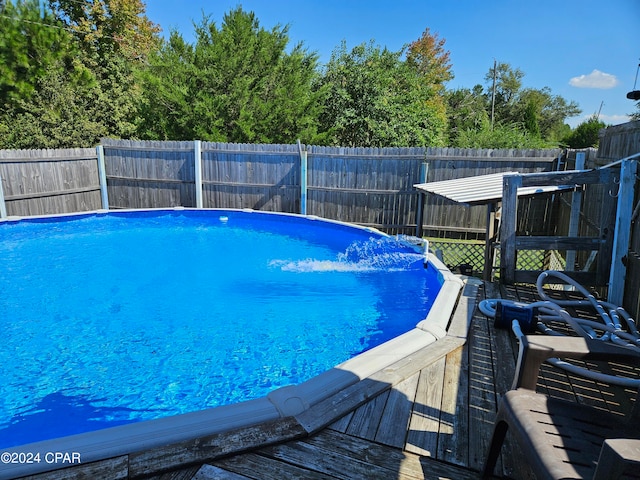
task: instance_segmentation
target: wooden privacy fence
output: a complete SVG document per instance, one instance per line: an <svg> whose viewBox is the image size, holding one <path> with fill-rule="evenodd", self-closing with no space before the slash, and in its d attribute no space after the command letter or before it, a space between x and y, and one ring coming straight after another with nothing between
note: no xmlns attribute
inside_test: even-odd
<svg viewBox="0 0 640 480"><path fill-rule="evenodd" d="M640 121L635 121L603 129L600 134L597 155L599 165L603 165L631 156L640 152Z"/></svg>
<svg viewBox="0 0 640 480"><path fill-rule="evenodd" d="M195 207L252 209L307 214L380 228L390 233L415 234L418 196L413 186L418 183L480 175L508 170L516 170L523 173L554 170L559 154L558 150L494 150L439 148L350 148L295 145L258 145L215 143L195 141L137 141L104 139L96 149L0 151L1 186L4 191L4 216L23 216L68 213L101 209ZM482 208L467 208L430 197L426 204L423 227L425 232L462 232L483 235L486 219Z"/></svg>
<svg viewBox="0 0 640 480"><path fill-rule="evenodd" d="M0 150L0 212L5 218L7 215L22 216L54 214L96 210L102 208L98 157L96 149L84 148L74 149L42 150Z"/></svg>
<svg viewBox="0 0 640 480"><path fill-rule="evenodd" d="M635 202L630 220L631 238L628 252L624 257L626 268L624 291L624 306L636 319L640 318L640 223L638 219L640 212L640 201L638 201L638 191L635 195L631 192L629 201ZM635 121L607 128L601 132L597 156L600 163L608 163L640 153L640 121ZM639 161L640 157L635 159ZM638 181L636 177L636 186Z"/></svg>
<svg viewBox="0 0 640 480"><path fill-rule="evenodd" d="M187 207L195 207L195 177L194 142L178 142L174 141L156 142L124 141L104 140L101 144L102 153L104 160L109 208L156 208L182 206Z"/></svg>
<svg viewBox="0 0 640 480"><path fill-rule="evenodd" d="M559 150L487 150L440 148L350 148L295 145L267 145L196 142L147 142L103 140L109 208L195 207L214 208L245 208L314 215L379 228L391 233L414 233L416 226L417 193L412 186L427 179L456 178L513 169L523 172L547 171L554 168ZM434 198L429 202L425 217L426 230L444 230L483 233L485 219L482 211L462 208Z"/></svg>

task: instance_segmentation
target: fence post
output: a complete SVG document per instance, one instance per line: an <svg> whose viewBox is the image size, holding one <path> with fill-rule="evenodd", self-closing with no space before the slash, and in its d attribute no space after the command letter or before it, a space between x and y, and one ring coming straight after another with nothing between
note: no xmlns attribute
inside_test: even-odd
<svg viewBox="0 0 640 480"><path fill-rule="evenodd" d="M4 198L4 194L2 184L2 179L0 175L0 219L6 219L8 215L7 214L6 206Z"/></svg>
<svg viewBox="0 0 640 480"><path fill-rule="evenodd" d="M418 195L418 201L416 213L416 232L415 236L422 239L423 231L423 224L425 197L425 193L419 190ZM419 180L418 183L420 184L427 183L428 178L429 166L429 162L422 162L420 166Z"/></svg>
<svg viewBox="0 0 640 480"><path fill-rule="evenodd" d="M195 183L196 205L197 208L203 208L203 192L202 169L202 159L201 140L194 140L194 155L195 177Z"/></svg>
<svg viewBox="0 0 640 480"><path fill-rule="evenodd" d="M98 167L99 181L100 185L102 209L107 210L109 209L109 204L107 187L106 172L104 154L104 149L102 145L98 145L96 148Z"/></svg>
<svg viewBox="0 0 640 480"><path fill-rule="evenodd" d="M515 281L515 275L517 255L516 248L517 210L517 190L522 184L522 177L518 174L511 174L503 176L502 208L501 221L501 242L500 277L501 282L512 285Z"/></svg>
<svg viewBox="0 0 640 480"><path fill-rule="evenodd" d="M580 212L582 204L582 190L577 190L572 193L572 198L568 236L571 237L578 237L578 229L580 216ZM576 254L576 250L568 250L566 254L566 262L565 271L574 271L575 267ZM576 159L575 170L584 170L585 164L585 152L576 152Z"/></svg>
<svg viewBox="0 0 640 480"><path fill-rule="evenodd" d="M631 232L631 219L633 207L635 180L636 182L637 164L636 160L625 159L621 163L617 211L614 234L612 260L609 281L608 295L607 299L609 303L616 305L623 305L624 289L626 271L626 257L628 257Z"/></svg>
<svg viewBox="0 0 640 480"><path fill-rule="evenodd" d="M301 188L301 194L300 213L303 215L307 215L307 207L308 175L308 168L307 151L302 149L302 145L298 139L298 145L300 157L301 167L301 178L300 182Z"/></svg>

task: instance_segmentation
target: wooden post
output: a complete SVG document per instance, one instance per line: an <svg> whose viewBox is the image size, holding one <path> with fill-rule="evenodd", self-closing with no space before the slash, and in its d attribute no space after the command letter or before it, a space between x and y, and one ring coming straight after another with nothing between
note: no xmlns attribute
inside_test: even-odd
<svg viewBox="0 0 640 480"><path fill-rule="evenodd" d="M5 219L8 217L4 197L4 195L2 183L2 179L0 176L0 219Z"/></svg>
<svg viewBox="0 0 640 480"><path fill-rule="evenodd" d="M423 191L419 191L417 208L416 215L416 237L422 238L423 232L423 227L424 207L426 196ZM428 181L429 164L427 162L423 162L420 167L420 175L418 183L420 184L425 183Z"/></svg>
<svg viewBox="0 0 640 480"><path fill-rule="evenodd" d="M568 233L569 237L578 237L578 230L582 200L582 190L577 190L572 193L572 197L570 219ZM576 250L569 250L566 254L566 262L565 271L574 271L575 268ZM585 152L578 152L576 155L576 161L575 170L584 170L585 164Z"/></svg>
<svg viewBox="0 0 640 480"><path fill-rule="evenodd" d="M633 207L634 195L634 191L637 169L637 162L634 160L625 160L621 164L619 188L617 198L617 213L614 234L613 252L609 280L608 296L607 297L608 301L616 305L622 305L624 294L624 284L626 273L626 259L628 255L631 230L631 218Z"/></svg>
<svg viewBox="0 0 640 480"><path fill-rule="evenodd" d="M423 222L424 210L425 196L424 192L420 191L418 197L418 202L416 216L416 237L422 238L423 234Z"/></svg>
<svg viewBox="0 0 640 480"><path fill-rule="evenodd" d="M483 279L485 281L491 281L494 253L492 244L495 233L495 203L493 202L487 203L486 230L484 262Z"/></svg>
<svg viewBox="0 0 640 480"><path fill-rule="evenodd" d="M307 151L305 150L301 152L301 213L306 216L307 212L307 207L308 185L307 186L308 179L308 170Z"/></svg>
<svg viewBox="0 0 640 480"><path fill-rule="evenodd" d="M501 222L501 263L500 267L501 273L500 281L507 284L513 284L515 281L516 259L516 238L517 216L517 190L522 184L522 177L518 174L505 175L503 179L503 188Z"/></svg>
<svg viewBox="0 0 640 480"><path fill-rule="evenodd" d="M296 143L298 144L300 159L300 163L301 167L300 172L301 177L300 180L300 194L301 192L300 213L303 215L307 215L307 206L308 184L308 168L307 151L303 149L300 140Z"/></svg>
<svg viewBox="0 0 640 480"><path fill-rule="evenodd" d="M99 181L100 185L102 209L107 210L109 209L109 205L107 185L106 172L105 162L104 155L104 149L102 145L98 145L96 148L98 167Z"/></svg>
<svg viewBox="0 0 640 480"><path fill-rule="evenodd" d="M420 167L420 176L419 183L427 183L428 179L429 169L429 163L425 162L423 162Z"/></svg>
<svg viewBox="0 0 640 480"><path fill-rule="evenodd" d="M202 159L201 140L194 140L194 155L195 177L195 186L196 204L196 208L203 208L203 190L202 167Z"/></svg>

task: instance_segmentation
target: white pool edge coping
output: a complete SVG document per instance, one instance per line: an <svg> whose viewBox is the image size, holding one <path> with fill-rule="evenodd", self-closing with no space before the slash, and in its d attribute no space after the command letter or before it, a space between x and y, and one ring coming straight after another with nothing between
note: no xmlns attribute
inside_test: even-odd
<svg viewBox="0 0 640 480"><path fill-rule="evenodd" d="M39 454L40 463L10 463L0 462L0 479L8 479L51 471L63 468L77 466L195 439L240 428L310 412L314 405L375 374L447 336L447 329L464 283L458 276L452 274L444 264L432 254L428 254L428 261L443 278L443 284L427 316L410 331L361 354L299 385L282 387L261 398L200 411L140 422L3 449L2 454ZM81 463L74 465L47 462L47 455L55 452L80 454ZM68 216L103 213L99 211L74 213ZM369 230L374 229L345 224ZM345 225L344 222L328 221Z"/></svg>

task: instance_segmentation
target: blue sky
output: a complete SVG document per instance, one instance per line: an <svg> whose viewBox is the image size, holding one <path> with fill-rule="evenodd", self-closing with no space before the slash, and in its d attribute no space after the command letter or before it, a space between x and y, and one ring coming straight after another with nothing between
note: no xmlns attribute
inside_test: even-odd
<svg viewBox="0 0 640 480"><path fill-rule="evenodd" d="M333 50L346 40L348 49L371 40L379 46L398 51L406 44L419 38L426 28L446 40L445 48L450 51L454 79L448 83L447 88L471 88L477 84L484 84L484 77L496 59L524 71L523 86L534 88L550 87L552 93L578 103L584 113L567 121L573 127L588 117L600 111L600 118L608 124L618 124L628 120L626 115L636 110L634 102L626 98L626 93L633 89L640 56L640 0L402 0L213 0L147 0L147 15L154 22L160 25L166 35L173 29L178 30L188 42L194 42L194 22L199 23L205 13L220 27L225 13L239 6L255 13L262 27L269 29L277 25L289 25L290 47L301 41L308 50L318 53L321 63L328 61ZM636 87L640 90L640 78Z"/></svg>

